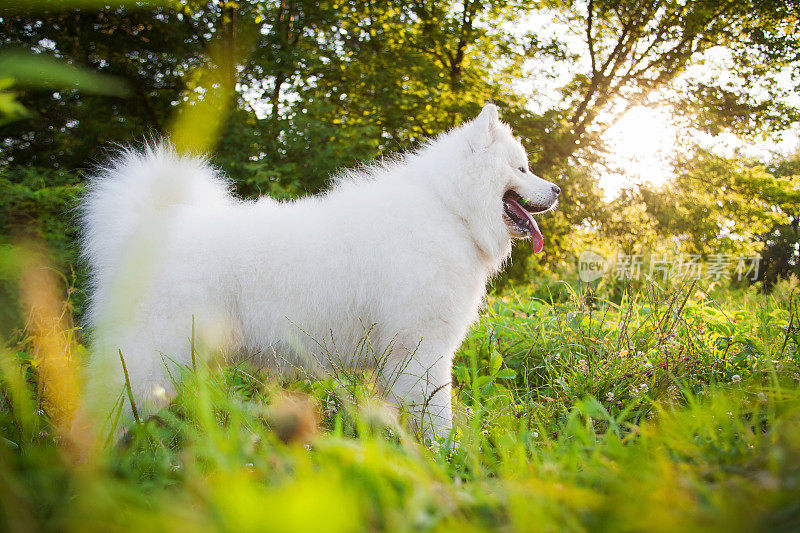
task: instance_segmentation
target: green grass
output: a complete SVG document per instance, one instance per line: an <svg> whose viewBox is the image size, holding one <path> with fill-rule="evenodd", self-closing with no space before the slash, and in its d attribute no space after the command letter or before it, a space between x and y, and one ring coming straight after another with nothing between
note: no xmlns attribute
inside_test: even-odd
<svg viewBox="0 0 800 533"><path fill-rule="evenodd" d="M377 394L371 376L339 375L337 379L277 381L265 371L239 366L220 371L201 364L185 371L177 400L155 417L139 425L121 442L75 454L58 429L58 416L42 381L35 334L23 335L3 353L0 404L0 523L3 530L210 531L512 530L516 531L787 530L800 528L800 418L798 301L789 282L770 294L718 289L708 294L697 286L575 289L564 283L542 283L537 289L493 297L456 357L454 399L460 446L456 451L439 443L420 444ZM74 359L83 357L80 347L72 347Z"/></svg>

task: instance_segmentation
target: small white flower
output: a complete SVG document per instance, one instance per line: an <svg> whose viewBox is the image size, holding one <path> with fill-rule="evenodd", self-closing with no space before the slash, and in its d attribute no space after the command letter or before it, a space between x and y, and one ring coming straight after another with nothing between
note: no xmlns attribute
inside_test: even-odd
<svg viewBox="0 0 800 533"><path fill-rule="evenodd" d="M607 392L606 396L606 400L609 401L613 401L615 397L614 393L612 392Z"/></svg>
<svg viewBox="0 0 800 533"><path fill-rule="evenodd" d="M737 374L735 374L731 377L731 381L734 383L742 382L741 381L741 376Z"/></svg>
<svg viewBox="0 0 800 533"><path fill-rule="evenodd" d="M166 390L161 386L156 386L152 389L152 393L155 398L161 401L167 400L166 399Z"/></svg>
<svg viewBox="0 0 800 533"><path fill-rule="evenodd" d="M649 391L649 387L646 383L642 383L639 387L640 392L642 393L646 393Z"/></svg>
<svg viewBox="0 0 800 533"><path fill-rule="evenodd" d="M648 370L652 369L653 367L652 363L648 361L648 362L645 363L644 368Z"/></svg>
<svg viewBox="0 0 800 533"><path fill-rule="evenodd" d="M537 431L533 431L532 434L533 438L537 438L539 437L539 433Z"/></svg>

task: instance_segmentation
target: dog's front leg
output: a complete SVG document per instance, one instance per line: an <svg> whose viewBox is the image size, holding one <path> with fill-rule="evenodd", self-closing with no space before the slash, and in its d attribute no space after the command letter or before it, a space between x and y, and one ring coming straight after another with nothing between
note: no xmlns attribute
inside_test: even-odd
<svg viewBox="0 0 800 533"><path fill-rule="evenodd" d="M425 438L434 440L438 437L445 439L451 438L452 427L451 382L452 354L433 356L429 351L422 352L418 350L409 354L404 358L395 359L385 366L382 373L389 391L390 399L406 409L412 417L412 422Z"/></svg>

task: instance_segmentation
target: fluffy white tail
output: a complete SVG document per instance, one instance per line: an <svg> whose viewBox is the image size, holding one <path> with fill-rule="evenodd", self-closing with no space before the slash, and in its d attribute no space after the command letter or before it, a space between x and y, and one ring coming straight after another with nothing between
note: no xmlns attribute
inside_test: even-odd
<svg viewBox="0 0 800 533"><path fill-rule="evenodd" d="M129 148L121 151L92 177L80 210L83 241L82 252L90 267L93 293L89 319L94 323L98 304L129 252L130 245L141 233L166 230L160 222L167 222L171 211L181 206L215 206L231 204L230 184L203 157L180 155L168 143L149 144L139 150Z"/></svg>

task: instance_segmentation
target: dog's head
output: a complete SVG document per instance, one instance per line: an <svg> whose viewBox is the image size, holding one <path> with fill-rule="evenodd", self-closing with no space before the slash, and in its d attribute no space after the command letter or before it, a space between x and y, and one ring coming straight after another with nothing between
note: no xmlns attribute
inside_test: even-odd
<svg viewBox="0 0 800 533"><path fill-rule="evenodd" d="M487 171L484 177L489 183L494 199L494 213L498 219L502 218L511 238L531 238L535 253L539 253L543 249L544 240L537 223L532 214L543 213L555 207L560 190L558 186L537 176L530 171L526 152L521 144L513 135L509 127L500 122L496 106L488 103L475 120L465 126L465 134L472 156L482 165L486 165ZM502 211L498 208L502 204Z"/></svg>
<svg viewBox="0 0 800 533"><path fill-rule="evenodd" d="M507 255L511 238L531 238L535 253L542 251L544 238L533 215L555 208L560 190L558 186L537 176L530 171L526 153L522 145L513 135L510 128L499 120L497 106L488 103L474 120L465 124L448 135L452 141L460 144L460 171L455 188L460 200L458 207L463 217L467 220L476 243L490 256Z"/></svg>

